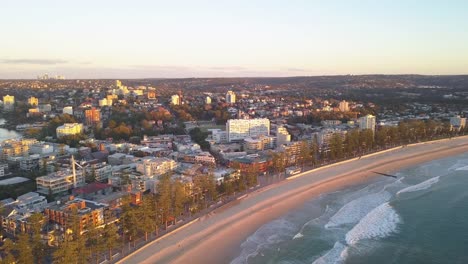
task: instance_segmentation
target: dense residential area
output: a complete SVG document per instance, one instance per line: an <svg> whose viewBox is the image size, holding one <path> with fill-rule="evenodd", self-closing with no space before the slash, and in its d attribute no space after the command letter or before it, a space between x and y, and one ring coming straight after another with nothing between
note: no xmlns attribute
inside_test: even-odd
<svg viewBox="0 0 468 264"><path fill-rule="evenodd" d="M0 80L2 132L8 134L0 144L1 259L5 263L112 263L152 240L249 192L310 169L397 146L466 134L467 94L464 90L468 82L467 76L378 75L281 78L160 79L116 80L67 80L62 76L52 79L45 75L35 80Z"/></svg>

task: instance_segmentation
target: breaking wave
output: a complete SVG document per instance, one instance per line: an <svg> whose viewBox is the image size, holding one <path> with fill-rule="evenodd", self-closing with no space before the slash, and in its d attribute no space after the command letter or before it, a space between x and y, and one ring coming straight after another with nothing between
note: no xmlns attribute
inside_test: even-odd
<svg viewBox="0 0 468 264"><path fill-rule="evenodd" d="M397 231L398 224L401 222L400 216L398 214L389 203L384 203L373 210L360 220L358 224L353 227L346 235L346 241L348 245L352 245L363 239L383 238Z"/></svg>
<svg viewBox="0 0 468 264"><path fill-rule="evenodd" d="M314 261L312 264L339 264L344 263L347 257L347 246L339 242L336 242L333 247L333 248L323 255Z"/></svg>
<svg viewBox="0 0 468 264"><path fill-rule="evenodd" d="M347 224L351 224L356 223L365 216L373 209L382 204L389 201L391 197L390 193L386 191L382 191L382 192L366 195L356 199L346 204L335 214L331 217L329 221L325 226L325 228L332 228L341 226Z"/></svg>
<svg viewBox="0 0 468 264"><path fill-rule="evenodd" d="M397 192L397 195L407 192L413 192L427 189L429 188L440 180L440 176L436 176L438 177L434 177L415 185L410 186L401 190Z"/></svg>

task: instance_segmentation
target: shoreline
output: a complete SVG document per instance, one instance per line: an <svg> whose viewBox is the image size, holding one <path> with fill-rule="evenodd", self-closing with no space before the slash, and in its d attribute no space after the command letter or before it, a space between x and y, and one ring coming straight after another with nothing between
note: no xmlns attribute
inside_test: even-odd
<svg viewBox="0 0 468 264"><path fill-rule="evenodd" d="M356 158L321 167L292 176L286 180L270 185L248 194L213 211L209 214L193 221L161 237L122 259L116 263L228 263L239 255L242 242L264 224L282 216L321 194L352 186L381 176L373 174L370 170L379 170L386 173L396 171L429 161L460 154L468 151L468 136L412 144L404 147L398 147Z"/></svg>

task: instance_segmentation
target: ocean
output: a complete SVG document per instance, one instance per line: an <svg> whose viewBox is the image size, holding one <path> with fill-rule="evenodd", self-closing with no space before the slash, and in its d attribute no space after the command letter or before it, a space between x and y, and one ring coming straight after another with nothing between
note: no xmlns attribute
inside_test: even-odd
<svg viewBox="0 0 468 264"><path fill-rule="evenodd" d="M345 264L388 263L425 263L468 263L468 153L458 156L432 161L393 173L399 178L377 177L369 182L334 192L325 194L308 202L298 210L291 211L286 215L262 226L242 243L240 255L230 264L247 263L252 264L267 263L294 264L298 263L317 264L341 263ZM317 210L322 213L316 215Z"/></svg>

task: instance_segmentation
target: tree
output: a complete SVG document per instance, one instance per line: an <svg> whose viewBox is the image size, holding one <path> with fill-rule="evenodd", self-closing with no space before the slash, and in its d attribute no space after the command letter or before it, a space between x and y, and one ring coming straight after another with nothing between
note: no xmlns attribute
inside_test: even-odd
<svg viewBox="0 0 468 264"><path fill-rule="evenodd" d="M273 167L276 173L279 174L280 174L285 171L286 165L286 156L284 152L279 152L281 153L273 153L272 164L273 162Z"/></svg>
<svg viewBox="0 0 468 264"><path fill-rule="evenodd" d="M340 134L336 133L334 133L331 138L330 141L330 154L329 152L330 157L332 160L339 159L343 157L343 146L342 137Z"/></svg>
<svg viewBox="0 0 468 264"><path fill-rule="evenodd" d="M163 175L157 187L159 197L158 198L158 204L162 219L162 220L165 224L165 228L167 228L169 217L170 219L170 214L172 205L172 201L171 199L172 195L171 188L171 184L169 175Z"/></svg>
<svg viewBox="0 0 468 264"><path fill-rule="evenodd" d="M44 244L41 239L42 229L44 225L44 216L40 213L35 213L30 216L28 220L29 220L31 232L32 239L31 243L33 248L34 255L40 264L41 263L45 256L46 252L46 248Z"/></svg>
<svg viewBox="0 0 468 264"><path fill-rule="evenodd" d="M216 181L213 174L211 173L207 174L209 175L204 175L205 181L204 181L206 185L205 186L206 192L207 190L207 195L210 197L211 201L216 201L218 197L218 195L216 187Z"/></svg>
<svg viewBox="0 0 468 264"><path fill-rule="evenodd" d="M102 253L105 248L103 234L103 229L95 226L94 226L90 228L86 234L87 240L87 245L91 250L91 256L95 258L94 259L96 263L99 263L101 253Z"/></svg>
<svg viewBox="0 0 468 264"><path fill-rule="evenodd" d="M3 253L3 256L1 260L1 263L10 264L17 263L17 261L14 254L15 246L15 245L11 239L5 239L5 240L1 248L0 248Z"/></svg>
<svg viewBox="0 0 468 264"><path fill-rule="evenodd" d="M258 177L259 171L258 167L254 165L250 165L247 170L246 178L247 180L247 186L250 187L256 186L258 182Z"/></svg>
<svg viewBox="0 0 468 264"><path fill-rule="evenodd" d="M138 209L138 214L140 217L139 225L141 232L142 230L145 234L145 241L149 240L148 239L148 234L156 229L157 229L156 214L157 214L155 206L155 203L152 195L147 195L143 197L143 200L141 205Z"/></svg>
<svg viewBox="0 0 468 264"><path fill-rule="evenodd" d="M186 193L184 184L179 180L178 180L174 182L173 189L174 196L173 200L174 216L175 220L174 221L184 212L185 204L187 200L187 195Z"/></svg>
<svg viewBox="0 0 468 264"><path fill-rule="evenodd" d="M226 178L228 179L225 179L223 183L224 187L224 188L226 195L230 195L234 194L235 190L233 184L233 182L231 178Z"/></svg>
<svg viewBox="0 0 468 264"><path fill-rule="evenodd" d="M139 223L138 225L139 219L137 209L136 207L131 204L130 199L131 198L127 197L123 200L122 205L122 214L120 218L120 219L124 233L128 235L128 239L129 241L133 241L134 245L135 245L136 236L138 235L139 227Z"/></svg>
<svg viewBox="0 0 468 264"><path fill-rule="evenodd" d="M20 233L18 236L17 248L18 252L18 263L25 264L34 264L34 260L33 247L31 244L30 237L27 233Z"/></svg>
<svg viewBox="0 0 468 264"><path fill-rule="evenodd" d="M120 238L119 238L117 226L115 224L111 223L111 224L106 225L103 232L103 239L105 247L108 252L109 259L112 260L112 250L119 246L120 242Z"/></svg>
<svg viewBox="0 0 468 264"><path fill-rule="evenodd" d="M64 236L63 241L61 241L57 249L54 251L53 256L53 263L76 263L78 262L78 258L75 245L72 240L72 234L69 232L65 232Z"/></svg>

